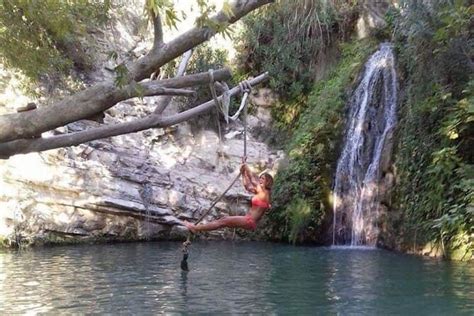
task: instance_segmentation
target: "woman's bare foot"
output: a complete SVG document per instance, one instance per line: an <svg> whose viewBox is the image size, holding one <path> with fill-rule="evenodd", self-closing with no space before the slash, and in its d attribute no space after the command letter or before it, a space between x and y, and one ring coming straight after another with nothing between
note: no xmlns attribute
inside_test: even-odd
<svg viewBox="0 0 474 316"><path fill-rule="evenodd" d="M196 233L196 225L187 221L184 221L184 225L193 233Z"/></svg>

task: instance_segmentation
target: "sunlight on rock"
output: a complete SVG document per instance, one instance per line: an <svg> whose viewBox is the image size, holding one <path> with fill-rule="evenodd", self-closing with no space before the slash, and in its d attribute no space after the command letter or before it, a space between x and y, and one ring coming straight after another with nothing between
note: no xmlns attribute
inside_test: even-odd
<svg viewBox="0 0 474 316"><path fill-rule="evenodd" d="M22 84L25 80L25 77L18 73L13 71L6 71L0 63L0 114L14 112L14 109L24 106L29 102L31 102L31 98L25 95L22 90Z"/></svg>
<svg viewBox="0 0 474 316"><path fill-rule="evenodd" d="M177 161L175 157L175 155L179 153L180 149L174 146L170 146L166 149L168 150L163 150L162 154L160 156L160 161L166 168L170 169L174 167L176 165Z"/></svg>
<svg viewBox="0 0 474 316"><path fill-rule="evenodd" d="M185 197L182 193L173 190L168 193L168 200L171 205L175 206L179 206L184 202L185 198Z"/></svg>
<svg viewBox="0 0 474 316"><path fill-rule="evenodd" d="M22 225L14 224L15 217L22 217L23 222L32 224L26 229L21 227L21 232L28 241L45 238L52 232L85 236L110 236L128 239L153 237L161 239L178 220L177 215L192 219L196 210L206 207L237 177L243 151L242 124L237 122L232 126L227 126L226 132L232 131L233 138L220 141L217 132L210 130L195 131L190 123L182 123L169 128L151 129L141 132L95 140L81 145L38 153L13 156L5 161L0 161L0 236L6 236ZM116 66L115 62L103 59L111 51L115 51L124 59L143 56L151 46L152 24L141 25L143 14L143 2L133 0L125 5L118 5L111 14L112 20L108 27L94 34L99 44L97 56L91 56L97 64L97 69L91 72L88 84L112 78L109 70ZM257 171L268 170L274 175L277 161L284 155L283 151L276 153L264 143L256 140L250 130L263 122L253 116L270 117L259 112L248 117L247 153L248 163ZM105 111L104 124L110 125L132 121L150 115L157 103L157 97L145 97L126 100ZM16 107L23 106L31 100L22 96L19 88L21 80L7 73L6 78L0 71L0 88L7 87L0 97L0 103L7 103L0 110L14 112ZM220 216L231 211L244 213L248 207L248 195L238 183L228 190L229 201L222 201L219 205L220 209L212 213L210 217ZM178 22L177 30L163 29L165 42L193 27L195 19L200 13L195 3L178 0L176 10L186 10L187 17ZM53 136L59 133L72 133L100 127L99 121L81 120L49 133ZM231 57L234 50L231 41L217 34L210 41L210 47L228 50ZM40 106L47 106L70 92L59 88L46 98L36 100ZM180 100L174 100L167 110L172 114L183 108ZM147 223L147 216L160 221L160 225ZM269 95L262 95L259 100L268 105ZM223 2L211 1L219 11ZM140 27L149 29L147 35L140 34ZM52 241L63 238L53 235ZM20 216L15 216L15 210L19 211Z"/></svg>
<svg viewBox="0 0 474 316"><path fill-rule="evenodd" d="M19 218L21 214L16 215L19 211L15 202L11 201L9 202L0 202L0 236L4 237L11 236L14 232L15 218Z"/></svg>
<svg viewBox="0 0 474 316"><path fill-rule="evenodd" d="M47 165L44 162L41 158L36 152L31 154L21 155L17 155L10 158L9 162L17 166L14 171L17 175L24 179L29 179L30 181L41 182L45 183L49 181L52 181L54 177L51 168Z"/></svg>
<svg viewBox="0 0 474 316"><path fill-rule="evenodd" d="M385 18L384 18L389 6L380 1L366 1L361 7L361 12L356 24L356 32L359 39L365 38L371 35L374 30L383 28L386 24Z"/></svg>

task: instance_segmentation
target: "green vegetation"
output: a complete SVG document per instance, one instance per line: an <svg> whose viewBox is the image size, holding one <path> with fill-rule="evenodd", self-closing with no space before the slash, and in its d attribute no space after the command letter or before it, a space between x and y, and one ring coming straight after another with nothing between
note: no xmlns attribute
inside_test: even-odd
<svg viewBox="0 0 474 316"><path fill-rule="evenodd" d="M400 10L392 9L386 14L387 28L376 33L374 37L393 37L397 51L401 87L400 116L395 153L396 186L382 237L388 246L419 249L428 244L438 244L447 257L472 258L474 251L474 88L472 53L472 19L474 8L467 0L434 1L401 0ZM269 86L280 98L272 108L276 129L289 137L285 144L289 163L277 174L273 193L273 207L262 233L268 238L293 242L323 242L328 216L332 210L330 196L335 167L339 155L345 116L344 106L363 64L377 45L370 41L354 41L347 43L357 16L357 1L308 1L276 0L274 4L244 18L244 30L239 39L238 74L236 80L269 70L271 78ZM0 64L17 69L33 81L64 76L72 69L88 72L93 64L91 58L94 45L89 40L90 30L108 22L112 1L79 0L61 1L0 0ZM197 48L190 62L188 73L200 72L223 67L228 63L225 50L213 49L205 44ZM172 0L147 0L145 7L150 18L159 11L166 26L173 27L184 15L174 10ZM201 16L196 23L229 35L227 25L215 25L208 17L216 8L198 0ZM208 127L216 118L214 113L193 120L193 124ZM197 104L210 97L209 88L198 90ZM126 78L126 66L117 65L117 79ZM174 75L175 62L171 62L161 69L167 74Z"/></svg>
<svg viewBox="0 0 474 316"><path fill-rule="evenodd" d="M389 234L381 237L391 240L387 246L410 248L414 245L418 250L428 243L439 244L447 256L470 257L474 249L474 137L472 38L470 29L473 7L463 0L422 2L413 0L401 1L402 12L391 8L387 14L388 27L375 33L374 38L394 36L400 70L402 93L395 167L397 178L396 189L387 221ZM331 210L330 187L338 155L344 116L343 108L351 82L375 45L360 43L346 45L338 65L325 80L313 84L318 61L310 58L325 50L324 30L336 29L342 15L340 8L321 8L322 2L313 2L321 13L319 23L311 22L312 15L300 13L301 3L277 1L277 7L246 19L247 26L241 63L246 71L269 70L273 79L269 86L280 95L280 102L272 108L276 126L290 136L286 149L289 154L289 165L280 171L275 182L273 209L265 235L270 238L295 242L304 241L317 241L325 232L325 219ZM299 30L311 30L311 25L322 28L321 36L308 38ZM328 32L330 39L338 38L339 31ZM349 13L344 20L351 21ZM289 19L287 25L280 22ZM293 21L289 16L298 16Z"/></svg>
<svg viewBox="0 0 474 316"><path fill-rule="evenodd" d="M66 74L74 65L78 70L86 71L92 67L92 62L87 51L93 47L88 44L87 32L90 27L100 25L108 19L108 12L111 5L111 1L41 1L19 0L0 1L0 58L0 62L7 66L21 70L25 75L34 81L38 80L43 75Z"/></svg>
<svg viewBox="0 0 474 316"><path fill-rule="evenodd" d="M350 92L350 87L355 84L356 78L365 61L376 45L367 41L356 41L342 46L342 57L336 68L329 74L327 79L316 83L308 98L305 110L297 123L293 136L286 149L289 154L289 164L278 173L273 190L273 207L265 234L269 237L281 240L321 242L325 228L324 221L328 212L332 210L330 196L332 179L338 157L344 124L344 106Z"/></svg>
<svg viewBox="0 0 474 316"><path fill-rule="evenodd" d="M279 92L283 98L296 98L302 93L310 91L315 74L311 71L316 67L317 56L341 35L349 23L348 14L344 15L340 13L354 8L348 4L338 5L324 1L300 1L278 0L271 6L265 7L257 13L244 18L245 28L241 38L240 63L245 70L254 74L261 72L262 70L269 71L271 78L270 87Z"/></svg>
<svg viewBox="0 0 474 316"><path fill-rule="evenodd" d="M453 251L463 249L455 256L466 259L473 254L474 246L474 122L473 89L474 85L472 57L472 41L470 28L474 7L466 1L434 1L429 5L425 5L418 1L411 0L404 2L405 15L392 15L391 20L394 30L400 63L405 79L406 96L402 103L398 145L396 152L396 166L398 177L394 209L399 210L399 214L391 219L390 224L395 235L399 236L397 242L412 247L419 248L429 242L439 244L447 257L452 257Z"/></svg>
<svg viewBox="0 0 474 316"><path fill-rule="evenodd" d="M274 118L279 128L287 132L290 131L307 104L306 97L311 90L315 79L324 76L321 61L326 64L330 59L327 55L338 55L334 51L328 54L328 50L337 45L338 41L345 38L352 29L355 19L356 6L354 1L305 1L277 0L274 4L263 8L257 12L244 18L244 30L239 39L238 52L239 68L245 73L255 75L267 70L270 75L270 88L279 95L282 101L274 107Z"/></svg>

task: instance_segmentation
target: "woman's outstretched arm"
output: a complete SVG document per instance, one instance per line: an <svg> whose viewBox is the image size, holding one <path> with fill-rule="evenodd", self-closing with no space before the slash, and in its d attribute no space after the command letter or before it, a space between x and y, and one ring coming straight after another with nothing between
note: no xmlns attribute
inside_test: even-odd
<svg viewBox="0 0 474 316"><path fill-rule="evenodd" d="M242 179L242 183L245 189L250 192L252 193L256 193L257 191L258 184L258 180L255 175L246 164L242 164L241 169Z"/></svg>

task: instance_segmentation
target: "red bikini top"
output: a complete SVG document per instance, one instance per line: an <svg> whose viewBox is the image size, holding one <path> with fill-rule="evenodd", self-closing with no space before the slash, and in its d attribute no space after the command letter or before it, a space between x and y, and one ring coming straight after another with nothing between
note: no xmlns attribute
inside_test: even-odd
<svg viewBox="0 0 474 316"><path fill-rule="evenodd" d="M269 203L260 199L255 196L253 197L252 198L251 203L253 207L269 208L272 206Z"/></svg>

